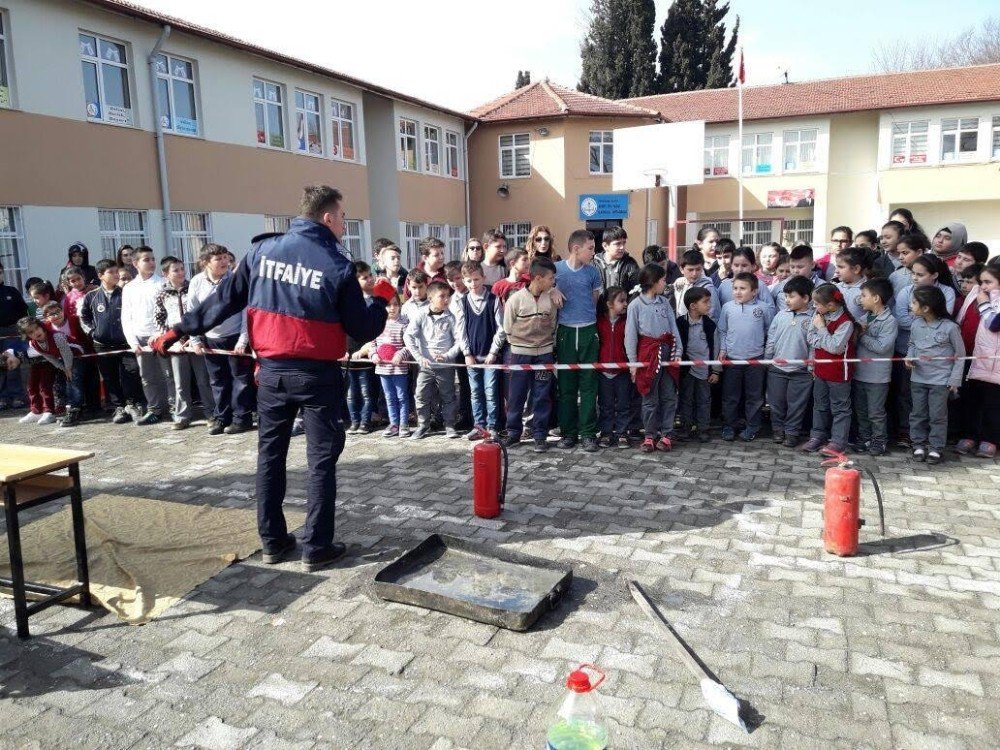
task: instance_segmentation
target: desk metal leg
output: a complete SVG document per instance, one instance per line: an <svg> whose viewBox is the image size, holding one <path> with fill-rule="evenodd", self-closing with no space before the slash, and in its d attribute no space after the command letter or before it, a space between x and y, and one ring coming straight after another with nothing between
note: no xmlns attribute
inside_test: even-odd
<svg viewBox="0 0 1000 750"><path fill-rule="evenodd" d="M80 596L80 602L82 607L86 608L91 606L91 598L89 586L89 571L82 504L82 492L78 464L72 464L69 468L69 474L73 481L73 488L71 492L70 500L77 569L77 579L83 586L83 591Z"/></svg>
<svg viewBox="0 0 1000 750"><path fill-rule="evenodd" d="M4 502L11 571L12 592L14 603L17 633L20 638L29 638L28 616L23 563L20 540L20 531L17 510L14 483L5 484Z"/></svg>

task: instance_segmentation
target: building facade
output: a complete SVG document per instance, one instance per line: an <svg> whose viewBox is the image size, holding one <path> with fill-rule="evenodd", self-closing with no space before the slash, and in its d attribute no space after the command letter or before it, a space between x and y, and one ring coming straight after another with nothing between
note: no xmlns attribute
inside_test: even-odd
<svg viewBox="0 0 1000 750"><path fill-rule="evenodd" d="M34 275L52 279L66 262L66 248L78 240L90 247L92 261L113 256L120 243L151 244L159 255L174 253L192 265L207 240L225 244L240 256L255 234L284 229L295 214L302 185L318 182L336 185L344 192L348 218L345 245L357 258L369 258L372 237L441 236L458 256L467 233L466 115L242 43L200 27L113 1L0 0L0 143L4 146L0 177L0 257L10 284ZM161 184L156 131L163 131L164 179Z"/></svg>

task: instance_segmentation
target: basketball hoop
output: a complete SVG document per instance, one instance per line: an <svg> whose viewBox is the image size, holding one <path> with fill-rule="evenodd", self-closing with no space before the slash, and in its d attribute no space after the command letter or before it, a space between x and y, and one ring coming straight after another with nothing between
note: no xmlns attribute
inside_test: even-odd
<svg viewBox="0 0 1000 750"><path fill-rule="evenodd" d="M669 168L664 166L643 169L642 174L647 177L651 177L654 179L654 183L653 187L660 188L669 175Z"/></svg>

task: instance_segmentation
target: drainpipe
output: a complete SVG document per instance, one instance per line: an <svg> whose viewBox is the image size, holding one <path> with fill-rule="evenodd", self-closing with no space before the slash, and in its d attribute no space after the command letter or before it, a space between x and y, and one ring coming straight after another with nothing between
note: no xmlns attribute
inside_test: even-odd
<svg viewBox="0 0 1000 750"><path fill-rule="evenodd" d="M463 152L465 171L465 207L466 223L468 235L467 239L473 236L472 232L471 219L470 189L469 182L470 178L469 161L469 139L478 127L479 123L478 121L473 124L472 128L465 133L464 140L464 154Z"/></svg>
<svg viewBox="0 0 1000 750"><path fill-rule="evenodd" d="M162 124L162 114L158 94L156 64L156 56L160 53L162 46L171 33L171 25L164 25L157 41L147 58L153 107L154 121L154 135L156 143L159 179L161 196L164 246L162 251L164 255L172 252L172 236L170 216L171 208L164 136Z"/></svg>

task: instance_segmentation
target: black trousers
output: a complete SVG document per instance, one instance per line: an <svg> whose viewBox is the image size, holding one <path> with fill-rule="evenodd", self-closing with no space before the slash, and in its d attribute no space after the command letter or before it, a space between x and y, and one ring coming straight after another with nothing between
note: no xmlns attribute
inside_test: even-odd
<svg viewBox="0 0 1000 750"><path fill-rule="evenodd" d="M142 406L146 403L137 360L133 353L129 352L118 355L101 356L95 358L100 376L104 383L107 398L113 408L123 407L127 404ZM124 348L128 348L128 344L116 345L107 345L94 341L94 348L97 353Z"/></svg>

